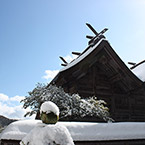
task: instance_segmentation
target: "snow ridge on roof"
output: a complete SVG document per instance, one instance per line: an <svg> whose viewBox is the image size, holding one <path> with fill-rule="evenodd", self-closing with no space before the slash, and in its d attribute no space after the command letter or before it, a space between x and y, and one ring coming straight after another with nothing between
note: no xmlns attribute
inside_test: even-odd
<svg viewBox="0 0 145 145"><path fill-rule="evenodd" d="M20 140L31 130L39 123L41 123L41 121L39 120L20 120L22 121L18 121L14 122L7 126L7 127L0 135L0 139L6 139L11 140L9 139L14 140Z"/></svg>
<svg viewBox="0 0 145 145"><path fill-rule="evenodd" d="M63 125L69 130L69 131L74 141L89 141L114 140L141 139L145 139L145 123L143 122L132 122L112 123L99 123L79 122L59 122L56 124ZM24 121L17 121L11 124L5 129L1 135L0 139L7 139L20 140L28 134L34 127L38 126L43 123L39 120L26 120Z"/></svg>

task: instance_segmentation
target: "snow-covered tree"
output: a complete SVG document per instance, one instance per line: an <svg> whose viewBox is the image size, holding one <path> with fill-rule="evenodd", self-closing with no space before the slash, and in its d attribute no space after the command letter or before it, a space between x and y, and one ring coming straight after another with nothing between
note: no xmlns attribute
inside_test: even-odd
<svg viewBox="0 0 145 145"><path fill-rule="evenodd" d="M58 87L54 85L52 85L38 84L35 89L31 92L29 92L29 96L26 96L24 100L20 101L24 103L23 106L25 109L29 107L31 107L32 111L26 113L25 116L29 115L30 116L39 112L40 107L43 102L47 101L51 101L53 102L59 107L60 111L60 119L64 119L63 120L68 117L73 116L73 118L84 118L85 116L89 116L98 117L103 119L106 121L112 120L111 119L109 116L109 112L107 107L105 107L105 101L101 100L97 100L97 98L95 96L84 99L83 99L77 94L75 94L71 95L65 92L64 91L62 87Z"/></svg>

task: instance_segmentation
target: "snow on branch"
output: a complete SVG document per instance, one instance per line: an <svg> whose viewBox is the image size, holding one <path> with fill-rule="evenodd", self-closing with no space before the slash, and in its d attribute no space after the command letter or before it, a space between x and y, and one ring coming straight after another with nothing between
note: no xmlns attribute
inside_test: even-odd
<svg viewBox="0 0 145 145"><path fill-rule="evenodd" d="M27 107L29 107L33 110L29 112L25 115L30 115L38 113L40 109L41 104L46 101L51 101L57 105L59 107L60 111L60 119L64 119L71 116L73 118L82 118L86 116L90 116L102 118L103 120L108 121L113 120L110 118L109 111L109 110L106 106L105 108L106 102L102 100L97 100L97 98L95 96L84 99L83 99L77 94L75 94L71 95L65 92L64 92L63 88L55 86L56 85L49 85L49 86L41 84L38 84L36 88L31 92L29 92L29 96L25 97L26 98L21 101L22 102L24 103L23 106L26 110Z"/></svg>

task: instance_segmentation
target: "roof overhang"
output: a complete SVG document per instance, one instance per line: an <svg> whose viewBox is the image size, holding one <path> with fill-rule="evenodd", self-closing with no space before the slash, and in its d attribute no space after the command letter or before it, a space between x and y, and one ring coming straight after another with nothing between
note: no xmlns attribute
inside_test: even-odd
<svg viewBox="0 0 145 145"><path fill-rule="evenodd" d="M83 53L70 63L66 66L62 68L55 78L53 79L51 83L59 84L59 85L67 83L69 81L73 80L78 79L83 76L84 76L88 69L95 64L96 65L105 73L112 83L118 81L119 81L124 85L126 86L127 90L133 90L138 87L143 83L140 79L132 73L132 72L125 64L116 53L112 48L109 42L105 39L101 39L97 44L91 47L89 46Z"/></svg>

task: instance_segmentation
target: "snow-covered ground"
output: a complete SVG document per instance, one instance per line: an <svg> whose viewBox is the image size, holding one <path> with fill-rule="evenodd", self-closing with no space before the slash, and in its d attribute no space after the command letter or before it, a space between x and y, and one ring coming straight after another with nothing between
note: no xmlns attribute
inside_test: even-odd
<svg viewBox="0 0 145 145"><path fill-rule="evenodd" d="M112 123L99 123L81 122L59 122L55 125L61 125L66 127L70 133L74 141L92 141L111 140L115 140L134 139L145 139L145 123L141 122L132 122ZM39 120L25 120L21 121L17 121L11 124L5 129L1 135L0 139L8 139L21 140L35 127L36 127L43 123Z"/></svg>

